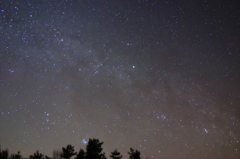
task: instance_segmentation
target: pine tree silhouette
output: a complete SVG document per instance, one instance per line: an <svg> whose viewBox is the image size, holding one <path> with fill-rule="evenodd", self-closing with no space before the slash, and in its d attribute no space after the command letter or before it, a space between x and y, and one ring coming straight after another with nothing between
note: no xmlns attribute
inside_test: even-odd
<svg viewBox="0 0 240 159"><path fill-rule="evenodd" d="M97 139L89 139L86 149L87 153L86 151L86 159L99 159L106 158L104 153L100 153L102 152L102 146L103 142L101 142Z"/></svg>
<svg viewBox="0 0 240 159"><path fill-rule="evenodd" d="M130 148L130 152L128 152L129 156L129 159L141 159L140 156L140 151L136 150L135 150L132 148Z"/></svg>
<svg viewBox="0 0 240 159"><path fill-rule="evenodd" d="M77 152L74 152L74 146L70 145L66 145L68 146L65 148L63 146L62 151L62 153L60 155L62 158L69 159L73 156L77 154Z"/></svg>
<svg viewBox="0 0 240 159"><path fill-rule="evenodd" d="M122 154L121 156L120 152L117 151L117 148L115 151L111 152L110 158L111 157L113 159L121 159L122 158Z"/></svg>
<svg viewBox="0 0 240 159"><path fill-rule="evenodd" d="M20 152L19 150L17 154L11 154L10 158L13 159L21 159L22 157L20 153Z"/></svg>
<svg viewBox="0 0 240 159"><path fill-rule="evenodd" d="M8 159L8 154L9 156L8 149L2 150L1 149L1 145L0 147L0 159Z"/></svg>
<svg viewBox="0 0 240 159"><path fill-rule="evenodd" d="M102 149L103 142L101 142L97 139L93 138L94 139L89 139L88 143L86 147L86 151L85 151L82 149L80 149L78 153L76 152L74 152L74 146L68 144L66 148L62 147L62 151L53 150L53 157L51 158L47 156L43 157L45 156L37 150L34 154L29 156L29 159L69 159L74 156L76 155L77 156L73 159L107 159L104 152L102 152L103 148ZM10 158L9 156L8 149L2 150L0 144L0 159L23 159L19 150L17 154L11 154ZM140 151L130 148L130 152L128 152L129 156L129 159L141 159L140 155ZM122 155L118 151L116 148L110 155L111 159L122 159ZM28 158L23 158L26 159Z"/></svg>
<svg viewBox="0 0 240 159"><path fill-rule="evenodd" d="M52 158L46 155L45 154L45 159L52 159Z"/></svg>
<svg viewBox="0 0 240 159"><path fill-rule="evenodd" d="M107 159L105 155L105 153L103 153L101 157L101 159Z"/></svg>
<svg viewBox="0 0 240 159"><path fill-rule="evenodd" d="M81 148L75 158L76 159L85 159L86 155L85 151L82 149Z"/></svg>
<svg viewBox="0 0 240 159"><path fill-rule="evenodd" d="M61 155L59 155L63 152L60 150L61 151L55 150L53 152L53 157L51 158L56 159L62 159Z"/></svg>
<svg viewBox="0 0 240 159"><path fill-rule="evenodd" d="M38 150L33 154L35 155L31 155L30 154L29 159L45 159L43 158L44 156L41 152L40 154Z"/></svg>

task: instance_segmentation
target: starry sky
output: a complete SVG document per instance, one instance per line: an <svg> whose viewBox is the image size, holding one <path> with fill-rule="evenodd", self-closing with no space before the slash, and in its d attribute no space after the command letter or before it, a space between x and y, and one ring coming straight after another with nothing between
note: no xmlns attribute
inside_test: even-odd
<svg viewBox="0 0 240 159"><path fill-rule="evenodd" d="M69 144L75 146L75 150L84 149L89 138L96 138L104 142L103 149L109 159L109 153L117 149L127 159L130 146L141 151L142 158L183 159L219 159L228 158L237 159L240 155L240 6L237 0L220 0L216 1L206 0L57 0L41 0L37 1L23 0L0 0L0 19L0 142L2 149L8 148L11 153L16 153L19 149L24 158L38 150L45 155L51 156L54 150L59 150Z"/></svg>

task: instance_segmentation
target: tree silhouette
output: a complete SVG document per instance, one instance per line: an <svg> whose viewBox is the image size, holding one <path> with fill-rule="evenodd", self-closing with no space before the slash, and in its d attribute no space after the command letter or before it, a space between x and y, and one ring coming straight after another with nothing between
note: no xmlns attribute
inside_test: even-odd
<svg viewBox="0 0 240 159"><path fill-rule="evenodd" d="M92 138L94 139L89 139L89 140L86 147L86 151L85 151L82 149L80 149L78 153L76 152L74 152L74 146L73 146L69 144L66 148L62 146L62 150L54 150L53 153L53 157L51 158L47 156L44 155L37 150L34 154L29 156L29 159L69 159L74 156L76 157L73 159L107 159L104 152L101 151L103 150L102 146L104 142L100 142L98 139ZM9 156L9 154L8 149L2 150L0 144L0 159L23 159L19 151L15 154L11 154L11 156ZM129 157L129 159L141 159L140 155L140 151L136 150L134 150L131 146L130 151L129 153L128 151ZM111 159L122 159L122 156L120 152L116 149L110 154Z"/></svg>
<svg viewBox="0 0 240 159"><path fill-rule="evenodd" d="M103 153L101 157L101 159L107 159L105 155L105 153Z"/></svg>
<svg viewBox="0 0 240 159"><path fill-rule="evenodd" d="M45 155L45 159L51 159L49 156Z"/></svg>
<svg viewBox="0 0 240 159"><path fill-rule="evenodd" d="M140 151L136 150L135 150L132 148L130 148L130 152L128 152L129 156L129 159L141 159L140 156Z"/></svg>
<svg viewBox="0 0 240 159"><path fill-rule="evenodd" d="M60 151L56 150L54 150L53 153L53 157L51 158L56 159L62 159L61 155L60 154L62 153L60 149Z"/></svg>
<svg viewBox="0 0 240 159"><path fill-rule="evenodd" d="M102 146L103 142L101 142L97 139L89 139L86 149L87 153L86 151L86 159L99 159L106 158L104 153L100 153L102 152Z"/></svg>
<svg viewBox="0 0 240 159"><path fill-rule="evenodd" d="M120 152L117 151L117 148L115 151L111 152L110 158L111 157L113 159L121 159L122 158L122 154L121 156Z"/></svg>
<svg viewBox="0 0 240 159"><path fill-rule="evenodd" d="M69 159L73 156L77 154L77 152L74 152L74 146L70 145L66 145L68 146L65 148L63 146L62 151L62 153L60 155L62 158Z"/></svg>
<svg viewBox="0 0 240 159"><path fill-rule="evenodd" d="M43 158L44 156L41 152L40 154L38 150L33 154L35 155L31 155L30 154L29 159L45 159Z"/></svg>
<svg viewBox="0 0 240 159"><path fill-rule="evenodd" d="M76 159L85 159L86 154L84 150L82 149L81 148L75 158Z"/></svg>
<svg viewBox="0 0 240 159"><path fill-rule="evenodd" d="M20 153L20 152L19 150L17 154L11 154L10 158L13 159L21 159L22 157Z"/></svg>
<svg viewBox="0 0 240 159"><path fill-rule="evenodd" d="M8 159L8 154L9 156L8 149L2 150L1 149L1 145L0 147L0 159Z"/></svg>

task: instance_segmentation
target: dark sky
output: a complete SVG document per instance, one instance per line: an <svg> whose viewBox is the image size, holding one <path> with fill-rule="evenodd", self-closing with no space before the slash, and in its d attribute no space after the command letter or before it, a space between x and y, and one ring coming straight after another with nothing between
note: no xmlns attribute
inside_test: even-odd
<svg viewBox="0 0 240 159"><path fill-rule="evenodd" d="M216 1L206 0L134 0L43 0L36 1L24 0L1 0L0 21L0 142L2 149L8 148L11 154L20 150L23 156L27 157L37 150L51 157L53 150L59 150L68 144L72 144L78 152L80 148L85 149L85 142L90 138L96 138L104 142L103 149L109 159L109 153L117 148L127 159L130 147L140 150L143 159L147 157L155 159L223 159L227 158L236 159L240 157L240 6L238 0L220 0Z"/></svg>

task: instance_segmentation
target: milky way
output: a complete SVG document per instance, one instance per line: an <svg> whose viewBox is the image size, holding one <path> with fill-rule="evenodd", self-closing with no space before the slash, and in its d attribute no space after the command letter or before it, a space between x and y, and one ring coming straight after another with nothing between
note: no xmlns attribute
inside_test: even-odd
<svg viewBox="0 0 240 159"><path fill-rule="evenodd" d="M218 2L185 0L180 2L176 0L166 1L158 0L120 1L88 1L78 0L47 1L6 0L1 2L0 19L0 126L0 142L2 149L8 148L11 153L15 153L20 149L22 156L27 157L37 150L51 157L53 151L69 144L75 145L75 150L84 149L89 138L96 138L104 142L103 149L108 159L110 153L117 148L125 158L129 158L127 152L132 147L140 151L143 158L161 158L165 159L176 158L202 158L239 158L240 154L240 62L240 10L237 1Z"/></svg>

